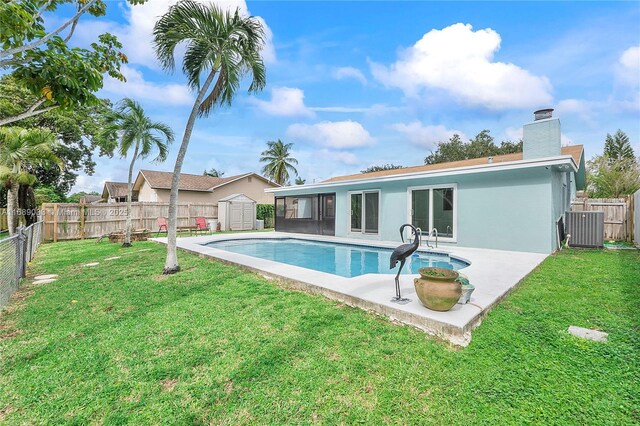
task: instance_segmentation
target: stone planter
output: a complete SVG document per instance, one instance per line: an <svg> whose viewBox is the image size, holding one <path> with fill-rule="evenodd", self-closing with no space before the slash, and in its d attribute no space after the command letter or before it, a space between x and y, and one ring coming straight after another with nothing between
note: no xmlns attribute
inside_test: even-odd
<svg viewBox="0 0 640 426"><path fill-rule="evenodd" d="M462 294L461 284L455 280L459 277L457 272L449 269L428 267L419 269L421 277L414 279L414 285L418 298L423 305L428 308L437 311L448 311L457 303Z"/></svg>

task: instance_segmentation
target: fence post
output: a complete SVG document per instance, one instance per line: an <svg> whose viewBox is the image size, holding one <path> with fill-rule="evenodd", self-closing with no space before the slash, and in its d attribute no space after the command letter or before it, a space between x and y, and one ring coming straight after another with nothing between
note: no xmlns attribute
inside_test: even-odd
<svg viewBox="0 0 640 426"><path fill-rule="evenodd" d="M53 242L57 242L58 214L58 204L56 203L54 204L53 215Z"/></svg>
<svg viewBox="0 0 640 426"><path fill-rule="evenodd" d="M25 261L26 253L25 235L24 231L25 229L23 225L17 228L16 236L17 234L16 244L17 242L16 253L17 259L16 278L18 282L22 278L26 275L26 263Z"/></svg>
<svg viewBox="0 0 640 426"><path fill-rule="evenodd" d="M83 239L85 238L85 205L84 200L81 200L80 207L80 238Z"/></svg>

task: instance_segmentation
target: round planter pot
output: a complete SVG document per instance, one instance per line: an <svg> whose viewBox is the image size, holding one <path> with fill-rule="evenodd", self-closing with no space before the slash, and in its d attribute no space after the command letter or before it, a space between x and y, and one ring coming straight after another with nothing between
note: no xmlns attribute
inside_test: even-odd
<svg viewBox="0 0 640 426"><path fill-rule="evenodd" d="M457 303L462 294L461 284L455 280L458 278L458 272L444 268L422 268L419 270L421 277L414 279L414 285L418 298L424 306L430 309L438 311L448 311Z"/></svg>

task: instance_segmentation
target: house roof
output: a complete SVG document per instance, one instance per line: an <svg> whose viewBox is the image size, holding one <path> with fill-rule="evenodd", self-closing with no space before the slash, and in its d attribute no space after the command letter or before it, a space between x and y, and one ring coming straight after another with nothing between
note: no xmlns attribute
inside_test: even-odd
<svg viewBox="0 0 640 426"><path fill-rule="evenodd" d="M249 201L254 203L257 202L244 194L240 194L236 193L237 194L232 194L217 201L221 202L232 201L236 200L237 201L244 202Z"/></svg>
<svg viewBox="0 0 640 426"><path fill-rule="evenodd" d="M105 182L105 187L103 193L103 196L106 195L110 197L126 197L128 192L128 184L125 182ZM108 194L104 194L105 190Z"/></svg>
<svg viewBox="0 0 640 426"><path fill-rule="evenodd" d="M523 160L523 152L511 154L493 156L490 164L489 157L484 157L458 161L417 166L381 171L340 176L331 178L321 183L327 183L384 177L405 174L446 170L467 167L491 164L510 162ZM566 146L561 148L561 155L570 155L577 167L579 166L581 158L583 154L583 145L574 145L572 146Z"/></svg>
<svg viewBox="0 0 640 426"><path fill-rule="evenodd" d="M99 195L88 194L81 197L80 196L80 201L89 204L97 202L102 201L103 198Z"/></svg>
<svg viewBox="0 0 640 426"><path fill-rule="evenodd" d="M179 190L185 191L212 192L214 189L248 176L254 176L274 186L280 186L253 172L248 173L226 177L213 177L204 175L200 175L181 173L180 175ZM141 175L144 178L152 189L165 189L170 190L173 177L173 172L167 172L148 170L141 170L136 182L135 188Z"/></svg>

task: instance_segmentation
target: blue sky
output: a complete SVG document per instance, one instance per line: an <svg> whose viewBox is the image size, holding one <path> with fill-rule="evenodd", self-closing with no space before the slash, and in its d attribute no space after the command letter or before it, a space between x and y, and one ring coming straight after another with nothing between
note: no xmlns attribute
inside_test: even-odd
<svg viewBox="0 0 640 426"><path fill-rule="evenodd" d="M247 95L245 84L231 108L222 109L197 122L182 172L199 173L213 166L229 175L260 170L259 156L268 140L280 139L294 143L293 155L299 160L299 174L309 182L358 171L374 164L392 163L406 165L419 165L439 140L445 140L456 131L468 138L487 128L497 141L520 138L523 123L531 121L535 109L552 106L561 120L564 144L585 144L587 159L601 152L605 136L621 127L630 137L636 152L640 155L640 2L443 3L427 2L240 2L218 2L260 17L267 27L268 42L264 52L268 82L266 89L256 96ZM116 101L127 95L141 102L150 116L172 126L178 138L166 163L159 165L141 162L140 167L171 171L193 98L180 72L168 76L159 67L153 56L150 33L156 18L166 11L169 1L153 0L143 6L130 6L124 2L110 1L108 16L98 19L83 17L74 40L84 46L106 30L118 35L131 62L124 68L127 84L108 79L100 95ZM100 190L105 180L126 180L127 159L99 159L95 176L81 176L74 190ZM52 20L61 20L69 11L61 9Z"/></svg>

